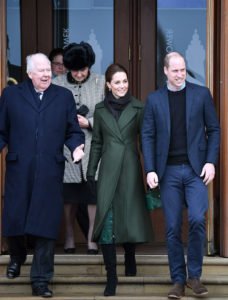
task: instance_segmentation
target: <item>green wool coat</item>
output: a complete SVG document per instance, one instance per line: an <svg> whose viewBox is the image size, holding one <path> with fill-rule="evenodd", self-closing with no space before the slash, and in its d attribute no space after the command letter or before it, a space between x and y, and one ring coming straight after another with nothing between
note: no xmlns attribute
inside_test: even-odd
<svg viewBox="0 0 228 300"><path fill-rule="evenodd" d="M132 96L132 100L123 111L118 122L112 115L102 102L96 105L94 117L94 125L87 176L94 176L100 161L100 166L97 187L97 210L94 227L93 237L94 241L98 241L107 213L112 205L113 210L113 226L115 243L124 243L128 242L139 243L145 242L151 240L151 221L145 203L145 194L142 171L138 149L138 139L140 132L141 123L143 111L143 104Z"/></svg>

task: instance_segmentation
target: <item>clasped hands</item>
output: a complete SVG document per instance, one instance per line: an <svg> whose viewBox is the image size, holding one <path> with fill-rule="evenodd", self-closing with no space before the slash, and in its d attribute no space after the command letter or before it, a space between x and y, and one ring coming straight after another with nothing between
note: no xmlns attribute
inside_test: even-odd
<svg viewBox="0 0 228 300"><path fill-rule="evenodd" d="M81 146L76 147L73 153L73 163L77 163L78 162L82 159L85 154L83 150L84 148L84 144L79 145Z"/></svg>

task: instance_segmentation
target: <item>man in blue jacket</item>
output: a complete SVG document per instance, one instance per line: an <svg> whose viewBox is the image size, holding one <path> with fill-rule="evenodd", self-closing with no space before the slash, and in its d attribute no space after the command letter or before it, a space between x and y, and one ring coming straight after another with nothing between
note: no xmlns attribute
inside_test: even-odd
<svg viewBox="0 0 228 300"><path fill-rule="evenodd" d="M3 235L8 238L10 261L7 268L7 277L12 279L20 275L21 265L25 262L27 253L24 241L25 234L35 237L34 255L30 274L33 296L52 297L52 291L48 289L48 284L53 275L54 267L54 245L57 238L63 210L62 185L65 159L63 155L63 149L64 143L71 150L73 161L77 162L83 157L84 135L80 128L77 120L75 103L71 92L64 88L51 84L51 67L50 62L44 54L39 53L27 56L27 73L29 78L20 84L4 88L0 101L0 151L8 145L8 151L6 158L5 193L3 215Z"/></svg>
<svg viewBox="0 0 228 300"><path fill-rule="evenodd" d="M166 55L164 62L164 72L167 78L167 86L149 94L146 104L142 130L142 143L144 160L148 186L152 189L159 185L166 224L167 247L171 278L174 285L168 294L168 298L179 299L184 296L185 284L193 290L193 294L197 296L203 296L208 293L207 289L200 281L202 269L205 239L205 214L208 208L208 195L207 186L215 177L215 165L218 157L220 140L220 128L210 92L208 88L186 82L186 65L183 56L175 51ZM184 206L187 206L189 227L187 258L187 267L185 262L183 245L181 240L182 212Z"/></svg>

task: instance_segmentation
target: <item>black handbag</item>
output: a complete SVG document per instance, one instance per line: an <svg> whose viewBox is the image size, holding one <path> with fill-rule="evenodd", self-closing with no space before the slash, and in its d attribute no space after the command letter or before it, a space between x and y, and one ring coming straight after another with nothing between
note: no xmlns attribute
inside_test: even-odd
<svg viewBox="0 0 228 300"><path fill-rule="evenodd" d="M77 111L77 115L78 114L85 117L89 111L89 108L85 105L81 105Z"/></svg>
<svg viewBox="0 0 228 300"><path fill-rule="evenodd" d="M147 209L151 211L157 208L160 208L162 205L160 197L160 191L158 186L157 188L151 189L149 189L146 193L146 205Z"/></svg>

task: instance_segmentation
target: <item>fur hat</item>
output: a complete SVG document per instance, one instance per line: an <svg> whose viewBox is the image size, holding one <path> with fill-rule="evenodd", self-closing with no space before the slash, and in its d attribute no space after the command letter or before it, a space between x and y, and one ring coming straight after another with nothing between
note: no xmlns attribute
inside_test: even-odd
<svg viewBox="0 0 228 300"><path fill-rule="evenodd" d="M95 54L90 44L87 43L82 41L80 44L74 43L69 44L69 45L64 48L63 57L63 62L65 66L68 70L79 70L88 67L90 68L95 62Z"/></svg>

